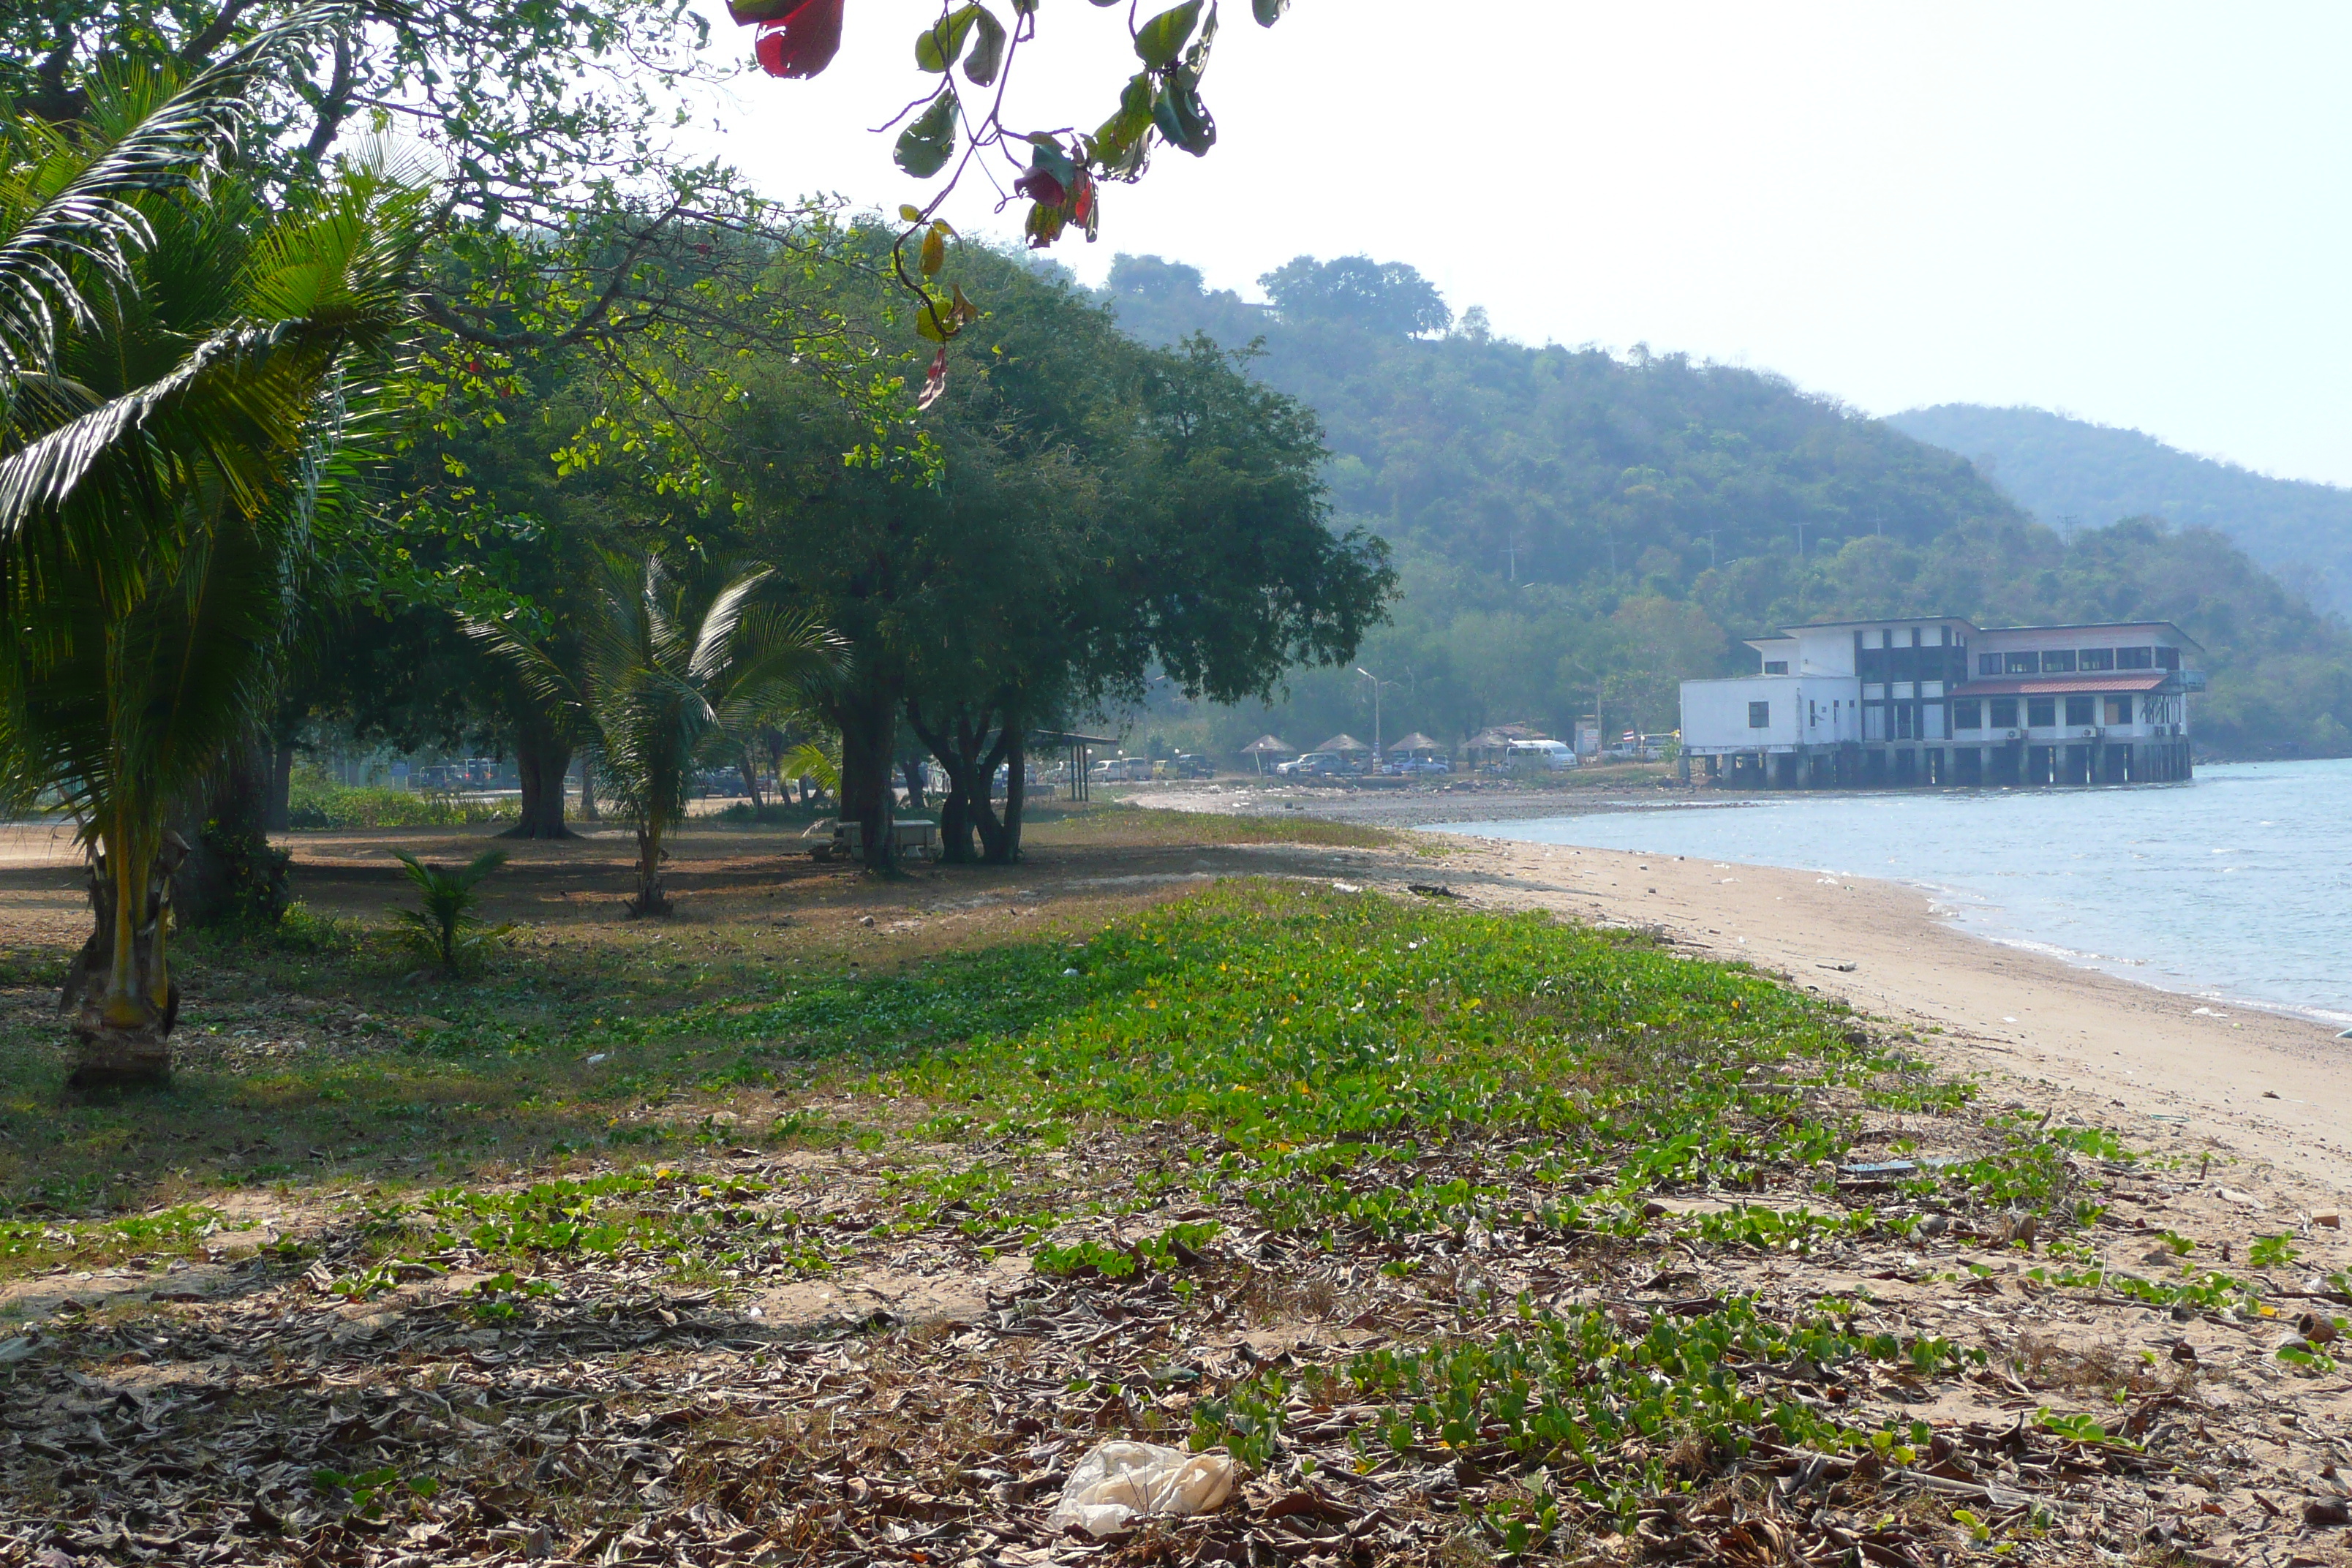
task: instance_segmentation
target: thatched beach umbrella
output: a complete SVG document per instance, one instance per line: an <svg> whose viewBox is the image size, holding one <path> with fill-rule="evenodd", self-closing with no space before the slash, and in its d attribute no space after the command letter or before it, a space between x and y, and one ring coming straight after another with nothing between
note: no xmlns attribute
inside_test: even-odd
<svg viewBox="0 0 2352 1568"><path fill-rule="evenodd" d="M1390 745L1389 750L1392 754L1418 755L1442 753L1447 749L1440 742L1422 732L1416 731Z"/></svg>
<svg viewBox="0 0 2352 1568"><path fill-rule="evenodd" d="M1269 732L1243 748L1243 754L1253 755L1256 760L1257 771L1262 774L1264 771L1264 757L1268 754L1287 755L1295 754L1290 744Z"/></svg>
<svg viewBox="0 0 2352 1568"><path fill-rule="evenodd" d="M1343 752L1363 752L1372 750L1368 744L1349 734L1343 732L1328 739L1315 750Z"/></svg>

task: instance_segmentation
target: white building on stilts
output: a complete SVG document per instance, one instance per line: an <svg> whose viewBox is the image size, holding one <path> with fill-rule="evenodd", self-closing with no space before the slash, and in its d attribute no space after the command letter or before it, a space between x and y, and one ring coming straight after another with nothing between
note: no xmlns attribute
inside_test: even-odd
<svg viewBox="0 0 2352 1568"><path fill-rule="evenodd" d="M2147 622L1982 629L1958 616L1832 623L1784 628L1778 636L1749 640L1762 666L1756 676L1682 683L1684 772L1740 787L1835 787L2128 784L2183 781L2192 773L2186 700L2206 683L2193 663L2203 648L2170 622Z"/></svg>

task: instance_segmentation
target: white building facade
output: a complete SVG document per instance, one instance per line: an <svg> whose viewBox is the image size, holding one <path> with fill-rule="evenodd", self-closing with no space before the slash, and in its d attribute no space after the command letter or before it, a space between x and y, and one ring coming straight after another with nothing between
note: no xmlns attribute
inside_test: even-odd
<svg viewBox="0 0 2352 1568"><path fill-rule="evenodd" d="M1748 787L2074 784L2169 782L2191 776L2187 698L2205 686L2195 661L2202 647L2168 621L1983 629L1955 616L1798 626L1749 642L1761 665L1757 676L1682 683L1683 752L1686 772L1701 766L1708 778Z"/></svg>

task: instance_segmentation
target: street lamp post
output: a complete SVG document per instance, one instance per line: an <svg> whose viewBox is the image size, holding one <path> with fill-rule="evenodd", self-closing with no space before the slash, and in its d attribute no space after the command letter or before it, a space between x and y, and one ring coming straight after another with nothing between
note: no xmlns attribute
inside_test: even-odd
<svg viewBox="0 0 2352 1568"><path fill-rule="evenodd" d="M1373 687L1375 704L1375 734L1373 768L1377 771L1382 760L1381 716L1381 692L1382 686L1396 682L1384 682L1360 667L1355 667L1355 672L1370 681Z"/></svg>

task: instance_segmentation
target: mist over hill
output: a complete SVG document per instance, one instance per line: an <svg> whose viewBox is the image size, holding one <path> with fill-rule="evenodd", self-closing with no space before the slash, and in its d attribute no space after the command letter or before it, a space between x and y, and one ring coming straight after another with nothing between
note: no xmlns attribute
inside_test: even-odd
<svg viewBox="0 0 2352 1568"><path fill-rule="evenodd" d="M1672 729L1680 679L1753 668L1737 640L1787 623L1870 616L1956 613L1986 624L2172 618L2206 644L2213 688L2198 712L2200 740L2234 754L2352 752L2352 638L2217 530L2136 518L2059 535L1964 457L1769 374L1666 354L1526 345L1492 336L1479 310L1456 315L1411 267L1356 258L1296 260L1263 278L1266 305L1206 289L1197 269L1157 258L1120 256L1101 294L1126 330L1161 343L1198 331L1254 356L1254 373L1317 409L1328 431L1335 521L1374 529L1396 546L1404 584L1392 622L1371 635L1358 664L1383 680L1381 726L1391 737L1416 728L1450 742L1490 723L1527 720L1561 735L1598 701L1608 728ZM1190 743L1228 749L1268 729L1304 747L1341 728L1370 739L1371 681L1354 670L1302 672L1275 710L1162 711Z"/></svg>
<svg viewBox="0 0 2352 1568"><path fill-rule="evenodd" d="M1889 416L1885 423L1920 439L1964 455L2021 506L2052 526L2096 525L2132 516L2159 516L2180 527L2209 527L2231 538L2260 563L2302 585L2316 604L2352 616L2352 489L2307 481L2273 479L2244 468L2179 451L2139 431L2098 425L2033 408L1951 404L1914 409Z"/></svg>

